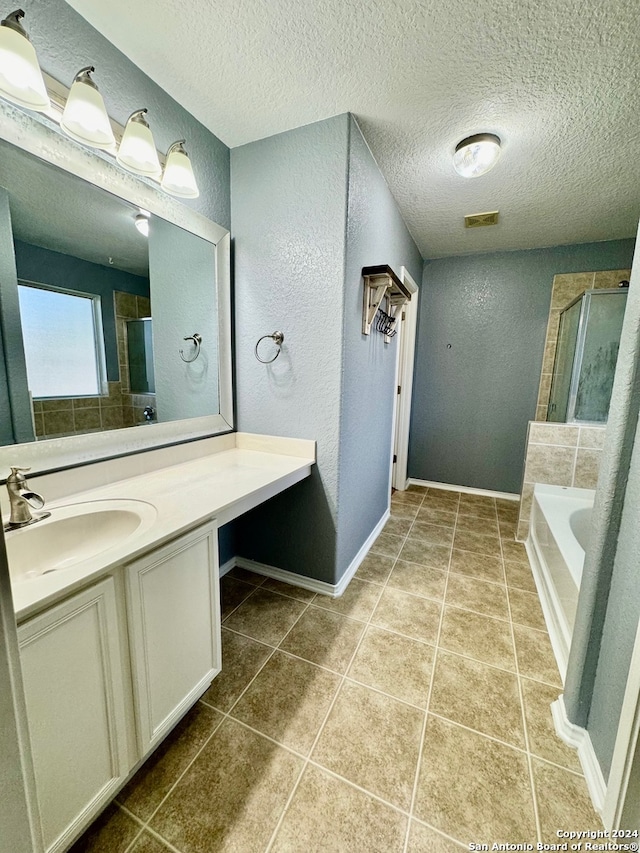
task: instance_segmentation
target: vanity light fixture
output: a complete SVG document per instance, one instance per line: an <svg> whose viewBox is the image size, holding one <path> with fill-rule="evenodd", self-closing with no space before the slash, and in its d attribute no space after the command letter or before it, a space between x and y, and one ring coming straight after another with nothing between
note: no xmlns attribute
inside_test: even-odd
<svg viewBox="0 0 640 853"><path fill-rule="evenodd" d="M123 167L136 174L148 177L159 177L162 171L151 129L146 119L147 108L135 111L128 119L116 158L118 163Z"/></svg>
<svg viewBox="0 0 640 853"><path fill-rule="evenodd" d="M185 140L180 140L171 145L167 153L165 168L160 187L166 192L177 197L188 198L195 198L199 197L199 192L189 157L184 147Z"/></svg>
<svg viewBox="0 0 640 853"><path fill-rule="evenodd" d="M456 146L453 158L453 165L458 174L466 178L472 178L487 173L496 163L500 154L501 139L496 135L489 133L480 133L468 137L460 141Z"/></svg>
<svg viewBox="0 0 640 853"><path fill-rule="evenodd" d="M115 145L115 139L102 97L97 86L89 74L95 71L94 66L89 66L80 70L76 76L69 92L60 123L61 128L72 138L84 144L101 149L113 149Z"/></svg>
<svg viewBox="0 0 640 853"><path fill-rule="evenodd" d="M148 237L149 235L149 224L150 216L149 212L141 210L134 218L134 223L136 228L143 236Z"/></svg>
<svg viewBox="0 0 640 853"><path fill-rule="evenodd" d="M23 10L17 9L0 22L0 95L23 108L39 111L49 110L50 102L34 48L30 41L27 33L20 22L25 14Z"/></svg>

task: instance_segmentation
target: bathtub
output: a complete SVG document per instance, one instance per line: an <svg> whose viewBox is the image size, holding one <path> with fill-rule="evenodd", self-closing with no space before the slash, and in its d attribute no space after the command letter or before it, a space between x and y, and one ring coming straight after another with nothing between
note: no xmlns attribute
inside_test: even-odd
<svg viewBox="0 0 640 853"><path fill-rule="evenodd" d="M534 489L529 536L525 544L534 576L553 649L563 681L565 676L585 555L590 533L590 517L595 493L591 490L536 484Z"/></svg>

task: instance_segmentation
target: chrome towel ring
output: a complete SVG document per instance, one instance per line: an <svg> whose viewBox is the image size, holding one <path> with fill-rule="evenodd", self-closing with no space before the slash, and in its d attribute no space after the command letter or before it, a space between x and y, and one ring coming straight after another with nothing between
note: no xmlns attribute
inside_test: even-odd
<svg viewBox="0 0 640 853"><path fill-rule="evenodd" d="M199 357L202 340L202 336L195 332L192 336L185 336L183 340L188 341L193 341L195 346L195 350L191 358L187 358L184 354L183 349L180 349L179 352L181 358L185 363L189 363L193 362Z"/></svg>
<svg viewBox="0 0 640 853"><path fill-rule="evenodd" d="M256 344L255 349L255 355L258 361L264 364L269 364L276 360L281 351L282 344L284 340L284 333L280 331L276 331L269 335L265 335L260 338ZM278 349L272 359L262 359L258 352L258 348L262 340L267 339L267 338L272 339Z"/></svg>

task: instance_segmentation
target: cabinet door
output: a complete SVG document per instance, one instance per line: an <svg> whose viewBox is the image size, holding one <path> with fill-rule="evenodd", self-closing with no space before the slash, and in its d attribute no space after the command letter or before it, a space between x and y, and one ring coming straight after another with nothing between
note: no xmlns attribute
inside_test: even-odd
<svg viewBox="0 0 640 853"><path fill-rule="evenodd" d="M128 616L139 746L143 755L155 746L206 688L221 669L219 601L218 597L217 528L212 522L127 566Z"/></svg>
<svg viewBox="0 0 640 853"><path fill-rule="evenodd" d="M111 799L129 771L126 741L126 722L114 580L109 577L21 625L18 634L41 827L45 850L64 850L77 831Z"/></svg>

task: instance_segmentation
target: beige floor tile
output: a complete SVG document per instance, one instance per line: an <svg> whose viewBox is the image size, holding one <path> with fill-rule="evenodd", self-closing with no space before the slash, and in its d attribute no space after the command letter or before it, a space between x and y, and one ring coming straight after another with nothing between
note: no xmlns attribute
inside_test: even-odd
<svg viewBox="0 0 640 853"><path fill-rule="evenodd" d="M525 748L525 743L518 681L515 675L466 658L440 651L437 656L429 710L434 713L520 748Z"/></svg>
<svg viewBox="0 0 640 853"><path fill-rule="evenodd" d="M316 593L310 590L277 580L277 579L267 578L261 588L284 595L307 603L311 601L316 597Z"/></svg>
<svg viewBox="0 0 640 853"><path fill-rule="evenodd" d="M436 640L440 619L441 605L435 601L420 597L395 589L386 587L371 618L372 624L433 644Z"/></svg>
<svg viewBox="0 0 640 853"><path fill-rule="evenodd" d="M413 483L404 490L411 493L419 494L423 496L429 491L429 487Z"/></svg>
<svg viewBox="0 0 640 853"><path fill-rule="evenodd" d="M402 560L428 566L437 569L444 570L448 569L450 560L451 550L450 546L446 546L428 543L418 539L413 539L410 535L402 549L399 556Z"/></svg>
<svg viewBox="0 0 640 853"><path fill-rule="evenodd" d="M499 519L498 523L500 535L503 540L515 541L515 538L517 530L517 518L514 520L505 520Z"/></svg>
<svg viewBox="0 0 640 853"><path fill-rule="evenodd" d="M410 528L413 522L413 517L405 517L391 516L385 525L382 532L386 534L398 535L403 537L407 535Z"/></svg>
<svg viewBox="0 0 640 853"><path fill-rule="evenodd" d="M311 606L302 616L281 644L282 649L312 662L328 668L342 674L346 671L364 629L364 624L350 619L336 613Z"/></svg>
<svg viewBox="0 0 640 853"><path fill-rule="evenodd" d="M456 530L454 541L454 548L458 549L496 557L501 557L500 540L498 536L490 536L462 531Z"/></svg>
<svg viewBox="0 0 640 853"><path fill-rule="evenodd" d="M582 772L576 750L566 745L556 734L550 707L551 703L557 700L562 688L549 686L522 678L521 681L523 692L528 734L531 752L547 760L580 773Z"/></svg>
<svg viewBox="0 0 640 853"><path fill-rule="evenodd" d="M258 586L262 585L266 579L264 576L244 568L236 566L224 576L227 577L234 578L253 585Z"/></svg>
<svg viewBox="0 0 640 853"><path fill-rule="evenodd" d="M303 761L286 750L234 721L226 719L151 821L149 826L184 853L237 853L263 853L303 766Z"/></svg>
<svg viewBox="0 0 640 853"><path fill-rule="evenodd" d="M148 820L177 780L224 718L220 713L201 703L197 703L186 715L118 795L117 800L137 817L144 821Z"/></svg>
<svg viewBox="0 0 640 853"><path fill-rule="evenodd" d="M354 577L340 597L334 598L319 594L314 601L313 606L333 611L352 618L366 621L374 610L381 592L381 586Z"/></svg>
<svg viewBox="0 0 640 853"><path fill-rule="evenodd" d="M584 778L533 758L532 765L543 843L553 843L558 829L603 830L602 822L593 809Z"/></svg>
<svg viewBox="0 0 640 853"><path fill-rule="evenodd" d="M510 502L511 506L502 506L497 503L497 513L499 521L514 523L517 521L520 510L520 502Z"/></svg>
<svg viewBox="0 0 640 853"><path fill-rule="evenodd" d="M416 520L412 526L409 534L411 539L416 539L433 544L446 546L450 549L453 538L453 528L441 526Z"/></svg>
<svg viewBox="0 0 640 853"><path fill-rule="evenodd" d="M136 822L115 805L109 805L70 849L68 853L124 853L142 829L142 825Z"/></svg>
<svg viewBox="0 0 640 853"><path fill-rule="evenodd" d="M469 850L467 845L458 844L440 834L433 829L422 824L416 820L412 820L411 825L407 850L407 853L459 853L460 849Z"/></svg>
<svg viewBox="0 0 640 853"><path fill-rule="evenodd" d="M426 707L435 650L432 646L370 626L367 630L348 672L348 676L369 686L376 688L397 698L421 707Z"/></svg>
<svg viewBox="0 0 640 853"><path fill-rule="evenodd" d="M222 670L202 697L202 701L224 712L229 710L242 692L257 673L267 658L273 651L272 647L267 646L223 628L222 633Z"/></svg>
<svg viewBox="0 0 640 853"><path fill-rule="evenodd" d="M561 687L561 680L549 638L546 633L515 625L513 627L519 672L522 676Z"/></svg>
<svg viewBox="0 0 640 853"><path fill-rule="evenodd" d="M446 604L474 611L485 615L503 619L509 619L506 587L500 584L485 581L472 577L450 573L449 575L446 593Z"/></svg>
<svg viewBox="0 0 640 853"><path fill-rule="evenodd" d="M130 850L130 853L170 853L170 848L164 844L155 837L152 834L145 830Z"/></svg>
<svg viewBox="0 0 640 853"><path fill-rule="evenodd" d="M425 490L408 489L404 490L393 490L392 495L392 501L403 503L421 503L426 492L428 492L428 488Z"/></svg>
<svg viewBox="0 0 640 853"><path fill-rule="evenodd" d="M392 497L390 505L390 518L401 518L413 520L419 511L421 504L417 502L409 503L396 501Z"/></svg>
<svg viewBox="0 0 640 853"><path fill-rule="evenodd" d="M386 533L381 533L377 538L371 547L371 551L380 554L384 554L393 557L397 557L405 540L404 536L400 536Z"/></svg>
<svg viewBox="0 0 640 853"><path fill-rule="evenodd" d="M491 844L499 839L507 839L511 843L536 843L536 830L527 761L524 753L448 722L430 716L427 722L415 809L417 817L465 844L472 842Z"/></svg>
<svg viewBox="0 0 640 853"><path fill-rule="evenodd" d="M257 587L254 593L239 606L227 619L224 624L229 628L249 636L259 641L274 645L280 642L307 606L302 602Z"/></svg>
<svg viewBox="0 0 640 853"><path fill-rule="evenodd" d="M415 563L398 560L387 581L387 585L404 591L438 600L442 600L447 576L445 572Z"/></svg>
<svg viewBox="0 0 640 853"><path fill-rule="evenodd" d="M340 683L340 676L308 662L276 650L231 712L233 716L280 743L306 755L313 743Z"/></svg>
<svg viewBox="0 0 640 853"><path fill-rule="evenodd" d="M505 573L508 586L514 587L536 593L536 585L530 567L521 563L516 563L505 561Z"/></svg>
<svg viewBox="0 0 640 853"><path fill-rule="evenodd" d="M310 764L306 769L292 801L288 808L271 850L275 853L364 853L392 853L402 851L406 824L406 818L395 810L314 766Z"/></svg>
<svg viewBox="0 0 640 853"><path fill-rule="evenodd" d="M460 513L456 523L456 531L474 533L482 535L499 536L498 521L494 518L485 518L468 515L464 515Z"/></svg>
<svg viewBox="0 0 640 853"><path fill-rule="evenodd" d="M510 624L479 614L449 606L445 606L444 614L439 643L442 648L465 655L479 661L515 672L515 661Z"/></svg>
<svg viewBox="0 0 640 853"><path fill-rule="evenodd" d="M520 500L512 500L504 498L495 498L496 508L499 513L517 513L519 509L520 504Z"/></svg>
<svg viewBox="0 0 640 853"><path fill-rule="evenodd" d="M502 558L478 554L472 552L453 549L450 568L451 572L470 576L489 581L504 583L505 579Z"/></svg>
<svg viewBox="0 0 640 853"><path fill-rule="evenodd" d="M422 508L428 508L444 510L450 512L457 511L459 500L459 493L444 491L428 492L423 501Z"/></svg>
<svg viewBox="0 0 640 853"><path fill-rule="evenodd" d="M502 543L503 556L506 561L518 563L522 563L528 567L529 563L525 548L522 543L504 540Z"/></svg>
<svg viewBox="0 0 640 853"><path fill-rule="evenodd" d="M418 757L419 744L424 716L422 712L396 700L359 685L346 681L342 687L312 755L313 760L398 807L407 809L410 805Z"/></svg>
<svg viewBox="0 0 640 853"><path fill-rule="evenodd" d="M221 618L224 619L255 591L255 585L248 584L226 574L220 581Z"/></svg>
<svg viewBox="0 0 640 853"><path fill-rule="evenodd" d="M454 527L456 522L457 514L457 510L452 506L448 509L422 505L416 516L416 521L448 527Z"/></svg>
<svg viewBox="0 0 640 853"><path fill-rule="evenodd" d="M395 558L370 552L364 559L357 570L355 577L359 579L382 584L386 583L388 577L395 562Z"/></svg>
<svg viewBox="0 0 640 853"><path fill-rule="evenodd" d="M546 632L547 628L539 599L537 594L519 589L514 587L509 587L509 599L511 611L511 617L514 623Z"/></svg>

